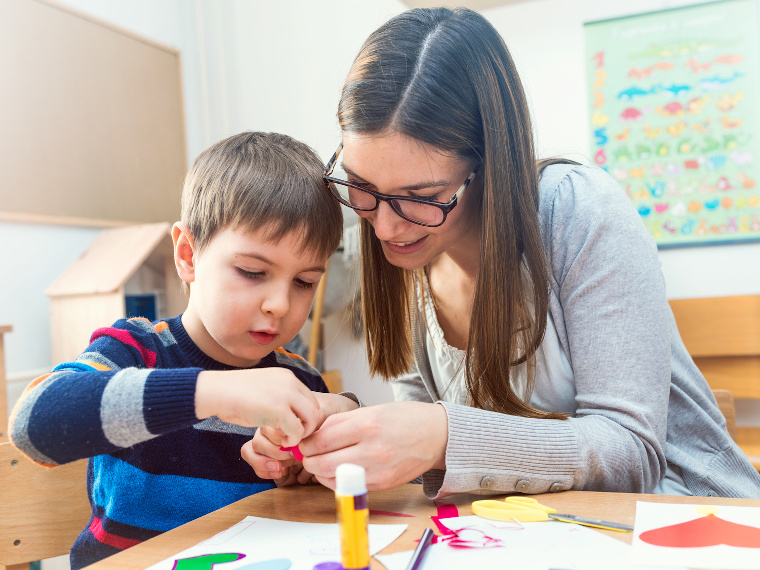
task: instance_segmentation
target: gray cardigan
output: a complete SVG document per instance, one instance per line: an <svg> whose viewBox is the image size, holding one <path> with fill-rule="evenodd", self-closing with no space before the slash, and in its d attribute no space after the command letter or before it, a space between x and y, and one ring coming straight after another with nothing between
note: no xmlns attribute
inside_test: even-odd
<svg viewBox="0 0 760 570"><path fill-rule="evenodd" d="M695 495L760 498L760 476L730 437L708 385L691 359L680 338L667 301L656 246L622 189L600 168L569 165L548 166L541 179L539 213L544 246L551 269L550 307L561 346L574 370L578 409L570 420L543 420L511 416L442 401L448 415L448 442L446 452L446 470L432 470L423 475L424 492L431 498L466 492L492 494L519 492L532 494L569 489L650 493L665 474L667 462L680 467L686 487ZM393 381L396 400L439 401L425 346L425 319L417 317L412 330L416 370Z"/></svg>

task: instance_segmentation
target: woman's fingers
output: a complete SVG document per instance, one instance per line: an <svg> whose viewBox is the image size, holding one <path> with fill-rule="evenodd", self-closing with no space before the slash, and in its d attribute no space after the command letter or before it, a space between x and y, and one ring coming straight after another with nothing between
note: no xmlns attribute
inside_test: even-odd
<svg viewBox="0 0 760 570"><path fill-rule="evenodd" d="M358 443L360 434L356 431L360 428L356 423L361 421L361 416L355 415L359 410L333 415L325 420L320 429L299 443L299 449L304 456L321 455L344 448Z"/></svg>
<svg viewBox="0 0 760 570"><path fill-rule="evenodd" d="M367 473L367 487L371 490L383 490L405 483L433 468L445 469L445 452L448 435L448 420L443 406L416 402L398 402L365 408L332 416L326 420L321 429L300 444L306 470L314 474L323 485L331 486L337 466L343 463L353 463L363 466Z"/></svg>

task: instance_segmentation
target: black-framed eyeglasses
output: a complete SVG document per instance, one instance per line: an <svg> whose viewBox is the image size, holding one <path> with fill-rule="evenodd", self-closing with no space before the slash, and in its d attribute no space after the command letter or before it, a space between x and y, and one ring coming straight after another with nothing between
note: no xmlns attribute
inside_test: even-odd
<svg viewBox="0 0 760 570"><path fill-rule="evenodd" d="M323 178L327 187L335 198L342 204L356 211L363 212L374 211L379 205L380 201L385 201L390 205L394 212L407 221L427 227L437 227L444 223L448 214L457 204L466 189L477 173L478 167L473 170L464 182L447 203L404 196L388 195L382 194L350 182L343 178L333 176L343 144L341 143L326 166L323 174Z"/></svg>

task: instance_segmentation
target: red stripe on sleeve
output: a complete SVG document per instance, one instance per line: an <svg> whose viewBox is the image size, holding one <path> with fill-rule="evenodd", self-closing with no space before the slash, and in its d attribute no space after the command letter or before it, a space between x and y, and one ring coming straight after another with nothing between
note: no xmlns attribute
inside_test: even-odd
<svg viewBox="0 0 760 570"><path fill-rule="evenodd" d="M146 348L137 341L128 331L114 328L100 328L95 331L90 339L90 343L104 336L109 336L127 345L135 347L140 353L147 368L154 368L157 358L156 353Z"/></svg>
<svg viewBox="0 0 760 570"><path fill-rule="evenodd" d="M98 517L93 517L93 520L88 529L99 542L121 550L124 550L142 542L143 541L122 537L105 531L102 526L102 522Z"/></svg>

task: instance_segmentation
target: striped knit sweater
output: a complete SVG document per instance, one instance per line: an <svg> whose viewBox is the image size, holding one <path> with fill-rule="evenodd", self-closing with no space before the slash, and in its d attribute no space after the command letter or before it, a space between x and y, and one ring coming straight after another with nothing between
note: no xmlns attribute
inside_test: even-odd
<svg viewBox="0 0 760 570"><path fill-rule="evenodd" d="M239 427L212 417L199 422L195 414L194 398L197 375L203 370L226 370L233 369L208 357L193 343L181 323L180 317L152 323L145 319L120 320L111 327L94 331L89 348L73 362L67 362L33 381L24 392L11 415L10 427L13 443L34 461L49 467L88 457L87 488L92 510L92 518L71 549L71 567L76 570L245 497L273 487L272 481L259 479L248 464L240 458L240 447L253 436L255 428ZM281 367L290 369L311 391L328 392L318 372L302 359L279 348L262 359L258 367Z"/></svg>

